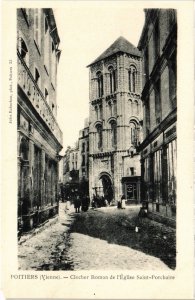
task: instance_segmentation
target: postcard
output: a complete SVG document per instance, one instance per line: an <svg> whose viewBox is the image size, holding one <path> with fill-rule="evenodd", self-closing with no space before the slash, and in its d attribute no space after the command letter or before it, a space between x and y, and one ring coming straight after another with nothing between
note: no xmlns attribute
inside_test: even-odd
<svg viewBox="0 0 195 300"><path fill-rule="evenodd" d="M5 299L193 299L194 284L193 201L193 126L194 104L193 1L112 1L2 1L2 103L1 107L2 143L2 271L2 294Z"/></svg>

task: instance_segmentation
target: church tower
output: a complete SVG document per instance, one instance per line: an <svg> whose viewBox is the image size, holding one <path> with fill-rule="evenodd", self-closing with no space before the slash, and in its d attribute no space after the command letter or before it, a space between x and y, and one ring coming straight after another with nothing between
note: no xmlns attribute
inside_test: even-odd
<svg viewBox="0 0 195 300"><path fill-rule="evenodd" d="M124 157L133 157L136 148L139 144L141 138L140 123L142 119L142 108L140 96L141 90L141 52L123 37L119 37L115 42L94 61L89 66L89 95L90 99L89 118L89 184L90 198L94 195L104 196L110 202L115 203L119 199L124 192L122 184L122 179L125 174Z"/></svg>

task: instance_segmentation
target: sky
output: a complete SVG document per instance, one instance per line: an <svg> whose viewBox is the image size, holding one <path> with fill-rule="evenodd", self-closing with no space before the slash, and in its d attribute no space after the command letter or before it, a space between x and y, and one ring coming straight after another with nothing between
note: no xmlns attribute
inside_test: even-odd
<svg viewBox="0 0 195 300"><path fill-rule="evenodd" d="M58 67L57 84L57 102L58 108L57 119L60 127L63 133L63 149L61 152L63 155L68 145L73 147L79 136L79 132L84 126L84 120L89 116L89 70L86 66L93 61L116 40L119 36L123 36L133 44L137 46L142 30L144 22L144 12L142 8L136 9L129 6L129 2L121 2L120 6L118 1L100 2L97 4L90 2L74 1L74 4L67 1L67 5L63 8L53 8L61 43L58 49L62 50Z"/></svg>

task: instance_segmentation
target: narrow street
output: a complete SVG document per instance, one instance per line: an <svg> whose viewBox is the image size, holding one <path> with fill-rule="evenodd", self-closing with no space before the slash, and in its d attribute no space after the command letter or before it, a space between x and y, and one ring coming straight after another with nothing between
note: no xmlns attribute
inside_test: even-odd
<svg viewBox="0 0 195 300"><path fill-rule="evenodd" d="M59 215L55 223L23 242L20 242L18 252L18 261L20 270L115 270L119 269L132 270L168 270L170 266L173 270L175 262L174 249L171 249L172 240L174 235L173 230L162 225L146 219L138 220L137 215L140 207L129 207L123 210L119 210L115 207L108 207L95 210L90 209L88 212L75 213L72 206L65 214L64 204L61 202ZM139 232L135 232L135 225L139 227ZM150 226L150 234L147 233L148 226ZM152 225L153 231L151 229Z"/></svg>

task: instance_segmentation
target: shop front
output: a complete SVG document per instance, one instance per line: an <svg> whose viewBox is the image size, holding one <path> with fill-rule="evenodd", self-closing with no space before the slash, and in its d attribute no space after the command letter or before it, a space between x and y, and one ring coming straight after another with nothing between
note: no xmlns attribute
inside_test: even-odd
<svg viewBox="0 0 195 300"><path fill-rule="evenodd" d="M140 197L140 182L141 176L133 176L129 177L123 177L122 180L122 184L123 194L125 195L126 203L127 205L134 204L139 204L141 200Z"/></svg>

